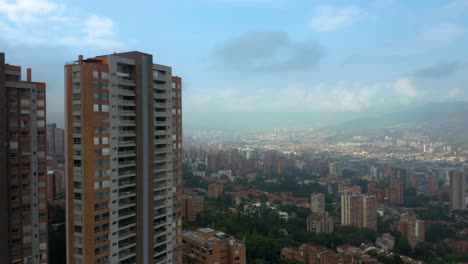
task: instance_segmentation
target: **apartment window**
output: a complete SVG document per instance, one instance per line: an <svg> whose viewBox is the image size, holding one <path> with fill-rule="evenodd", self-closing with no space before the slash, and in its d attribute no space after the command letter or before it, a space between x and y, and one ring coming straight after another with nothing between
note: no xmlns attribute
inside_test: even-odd
<svg viewBox="0 0 468 264"><path fill-rule="evenodd" d="M37 121L37 127L45 127L45 122L46 121L41 120Z"/></svg>
<svg viewBox="0 0 468 264"><path fill-rule="evenodd" d="M95 178L99 178L107 176L109 176L110 172L110 170L98 170L100 171L95 171Z"/></svg>
<svg viewBox="0 0 468 264"><path fill-rule="evenodd" d="M99 72L97 71L93 71L93 78L95 78L95 79L99 78Z"/></svg>
<svg viewBox="0 0 468 264"><path fill-rule="evenodd" d="M108 99L108 94L100 93L94 93L94 100L101 101L108 101L109 97Z"/></svg>
<svg viewBox="0 0 468 264"><path fill-rule="evenodd" d="M25 99L21 99L21 105L24 106L29 106L30 104L30 100Z"/></svg>
<svg viewBox="0 0 468 264"><path fill-rule="evenodd" d="M108 128L106 127L96 127L95 129L95 133L98 134L106 133L108 132Z"/></svg>
<svg viewBox="0 0 468 264"><path fill-rule="evenodd" d="M75 100L80 100L81 98L81 94L79 93L73 93L72 99ZM39 100L38 103L39 106L39 102L42 100ZM43 100L42 101L43 103Z"/></svg>
<svg viewBox="0 0 468 264"><path fill-rule="evenodd" d="M82 227L80 226L75 225L74 228L74 232L78 233L82 233Z"/></svg>
<svg viewBox="0 0 468 264"><path fill-rule="evenodd" d="M95 193L95 199L97 200L107 198L109 197L109 192L107 191L103 192L101 192Z"/></svg>
<svg viewBox="0 0 468 264"><path fill-rule="evenodd" d="M109 166L109 160L107 159L103 159L99 160L95 160L95 166Z"/></svg>
<svg viewBox="0 0 468 264"><path fill-rule="evenodd" d="M38 110L37 112L37 116L40 117L44 117L45 116L45 112L42 110Z"/></svg>
<svg viewBox="0 0 468 264"><path fill-rule="evenodd" d="M10 149L18 149L18 142L10 142Z"/></svg>
<svg viewBox="0 0 468 264"><path fill-rule="evenodd" d="M38 100L37 102L37 106L43 107L44 105L44 100Z"/></svg>
<svg viewBox="0 0 468 264"><path fill-rule="evenodd" d="M74 181L74 188L79 189L83 188L82 187L82 184L83 183L79 182Z"/></svg>
<svg viewBox="0 0 468 264"><path fill-rule="evenodd" d="M108 79L108 73L106 72L101 72L101 78L104 79Z"/></svg>
<svg viewBox="0 0 468 264"><path fill-rule="evenodd" d="M94 185L94 189L106 188L109 187L109 180L103 180L105 181L95 182Z"/></svg>
<svg viewBox="0 0 468 264"><path fill-rule="evenodd" d="M82 198L82 194L80 193L74 193L74 199L79 200L83 199Z"/></svg>

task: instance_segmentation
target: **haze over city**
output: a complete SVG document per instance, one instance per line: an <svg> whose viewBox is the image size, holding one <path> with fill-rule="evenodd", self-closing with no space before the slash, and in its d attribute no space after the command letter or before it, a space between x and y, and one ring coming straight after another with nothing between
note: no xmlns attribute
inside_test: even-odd
<svg viewBox="0 0 468 264"><path fill-rule="evenodd" d="M169 63L178 69L178 73L185 77L184 117L186 129L216 129L220 130L247 129L254 127L317 126L337 123L366 115L390 112L432 102L466 101L468 96L466 59L468 2L463 0L445 1L401 1L391 0L359 1L239 0L161 1L145 2L135 6L131 1L112 5L106 1L71 1L63 2L48 0L0 1L0 41L2 50L8 53L8 60L34 68L34 77L48 82L48 120L63 124L63 78L55 73L62 70L64 61L77 60L76 54L90 55L106 54L128 50L139 50L154 54L158 63Z"/></svg>

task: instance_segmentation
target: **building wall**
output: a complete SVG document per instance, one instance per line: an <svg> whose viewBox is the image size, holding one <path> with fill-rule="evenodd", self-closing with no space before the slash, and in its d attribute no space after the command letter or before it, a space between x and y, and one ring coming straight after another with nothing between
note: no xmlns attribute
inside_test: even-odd
<svg viewBox="0 0 468 264"><path fill-rule="evenodd" d="M376 197L372 195L350 194L344 194L341 198L341 225L349 225L354 226L360 228L366 228L374 230L378 229L377 228L377 204Z"/></svg>
<svg viewBox="0 0 468 264"><path fill-rule="evenodd" d="M323 193L312 193L311 196L311 202L310 206L311 212L316 213L324 212L325 210L325 197Z"/></svg>
<svg viewBox="0 0 468 264"><path fill-rule="evenodd" d="M7 140L7 122L6 115L7 109L4 107L0 107L0 171L6 171L7 167L7 163L6 160L8 155ZM9 196L8 191L8 179L7 175L2 175L0 178L0 215L5 216L9 214L8 207ZM0 106L5 106L7 101L6 100L5 75L5 54L0 52ZM0 248L2 248L4 254L0 254L0 263L9 263L9 237L6 235L2 235L0 238ZM4 234L8 234L9 224L8 217L0 217L0 231Z"/></svg>
<svg viewBox="0 0 468 264"><path fill-rule="evenodd" d="M223 191L223 185L220 183L210 183L208 187L208 191L207 196L213 198L217 198L221 196Z"/></svg>
<svg viewBox="0 0 468 264"><path fill-rule="evenodd" d="M175 224L173 232L174 236L173 242L174 246L173 255L173 263L178 264L182 263L182 236L183 198L183 188L182 184L183 168L183 143L182 120L182 79L179 77L172 77L172 102L173 106L172 111L173 130L172 134L173 154L173 185L174 189L173 198L173 221ZM202 205L203 207L203 200Z"/></svg>
<svg viewBox="0 0 468 264"><path fill-rule="evenodd" d="M466 195L466 178L463 172L459 171L451 171L449 174L450 199L450 203L451 209L457 210L458 209L466 209L466 203L465 199Z"/></svg>
<svg viewBox="0 0 468 264"><path fill-rule="evenodd" d="M154 64L152 55L138 52L130 52L101 56L85 60L80 56L78 62L65 66L66 80L67 118L66 160L67 184L67 234L69 263L165 263L172 260L173 238L173 216L172 197L174 188L173 184L172 103L172 71L170 67Z"/></svg>
<svg viewBox="0 0 468 264"><path fill-rule="evenodd" d="M226 234L219 236L217 231L208 228L204 228L193 232L188 232L183 235L183 263L213 263L236 264L246 264L246 248L244 244L230 236Z"/></svg>
<svg viewBox="0 0 468 264"><path fill-rule="evenodd" d="M196 219L197 215L202 213L204 210L204 196L201 194L196 193L198 192L190 192L192 193L187 193L183 195L183 201L182 212L183 220L187 222L194 222Z"/></svg>
<svg viewBox="0 0 468 264"><path fill-rule="evenodd" d="M0 221L0 232L4 234L0 240L2 251L0 258L0 263L21 263L27 261L31 263L48 263L48 254L46 184L46 103L45 95L46 87L45 83L32 82L31 69L27 69L27 81L21 81L21 67L4 64L4 54L0 53L0 110L0 139L1 143L0 152L0 169L4 172L0 181L0 193L5 196L1 198L0 209L3 214Z"/></svg>

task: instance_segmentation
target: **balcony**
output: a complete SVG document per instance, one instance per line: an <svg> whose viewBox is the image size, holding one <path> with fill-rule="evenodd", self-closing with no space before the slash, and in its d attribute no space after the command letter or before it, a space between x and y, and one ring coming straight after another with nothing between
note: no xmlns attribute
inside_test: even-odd
<svg viewBox="0 0 468 264"><path fill-rule="evenodd" d="M121 116L135 116L135 111L131 110L118 110L118 115Z"/></svg>
<svg viewBox="0 0 468 264"><path fill-rule="evenodd" d="M132 210L127 208L128 209L120 210L119 213L119 220L122 220L127 218L132 217L136 215L135 211Z"/></svg>
<svg viewBox="0 0 468 264"><path fill-rule="evenodd" d="M135 120L125 119L120 119L119 121L119 125L121 126L125 126L127 127L132 126L136 126L136 124Z"/></svg>
<svg viewBox="0 0 468 264"><path fill-rule="evenodd" d="M166 108L170 106L168 105L170 104L164 103L154 103L154 106L158 108ZM173 106L171 105L170 105L171 108Z"/></svg>
<svg viewBox="0 0 468 264"><path fill-rule="evenodd" d="M126 179L128 180L119 180L118 185L120 187L129 187L134 186L136 185L135 181L131 179Z"/></svg>
<svg viewBox="0 0 468 264"><path fill-rule="evenodd" d="M128 198L136 196L136 194L133 190L129 190L121 189L118 194L119 199Z"/></svg>
<svg viewBox="0 0 468 264"><path fill-rule="evenodd" d="M117 78L117 82L119 85L134 86L135 86L134 81L132 79L122 78Z"/></svg>
<svg viewBox="0 0 468 264"><path fill-rule="evenodd" d="M119 147L128 146L133 146L137 143L136 142L134 138L129 139L121 140L119 139L118 145Z"/></svg>
<svg viewBox="0 0 468 264"><path fill-rule="evenodd" d="M129 264L136 263L135 257L136 255L133 250L129 249L121 251L120 250L119 257L119 264Z"/></svg>
<svg viewBox="0 0 468 264"><path fill-rule="evenodd" d="M171 134L171 130L169 129L166 129L162 130L156 130L154 131L154 135L169 135Z"/></svg>
<svg viewBox="0 0 468 264"><path fill-rule="evenodd" d="M117 100L117 101L119 105L128 106L135 106L135 102L134 100L130 100L121 99Z"/></svg>
<svg viewBox="0 0 468 264"><path fill-rule="evenodd" d="M119 94L131 96L135 96L135 91L133 89L129 89L121 88L119 87L117 90L117 94Z"/></svg>
<svg viewBox="0 0 468 264"><path fill-rule="evenodd" d="M127 151L119 151L118 154L119 157L134 157L136 155L134 150L129 150Z"/></svg>
<svg viewBox="0 0 468 264"><path fill-rule="evenodd" d="M118 168L132 167L136 166L136 165L135 161L118 161Z"/></svg>
<svg viewBox="0 0 468 264"><path fill-rule="evenodd" d="M128 228L130 229L119 231L119 240L129 238L129 237L134 236L136 235L136 231L132 228Z"/></svg>

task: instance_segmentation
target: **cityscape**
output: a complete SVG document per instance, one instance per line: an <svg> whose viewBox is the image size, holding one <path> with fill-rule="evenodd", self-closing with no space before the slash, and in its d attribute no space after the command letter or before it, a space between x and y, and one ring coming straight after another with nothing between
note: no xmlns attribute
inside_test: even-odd
<svg viewBox="0 0 468 264"><path fill-rule="evenodd" d="M78 3L43 0L0 1L0 207L0 264L150 264L379 264L468 263L468 98L466 57L468 1L459 0L404 3L400 1L322 1L218 0L142 3L139 15L133 5L111 6L101 3ZM297 24L301 16L308 16L307 27ZM393 37L410 37L408 41L394 42ZM425 29L428 18L436 21ZM394 21L394 15L401 15L401 21ZM382 47L374 51L373 42Z"/></svg>

